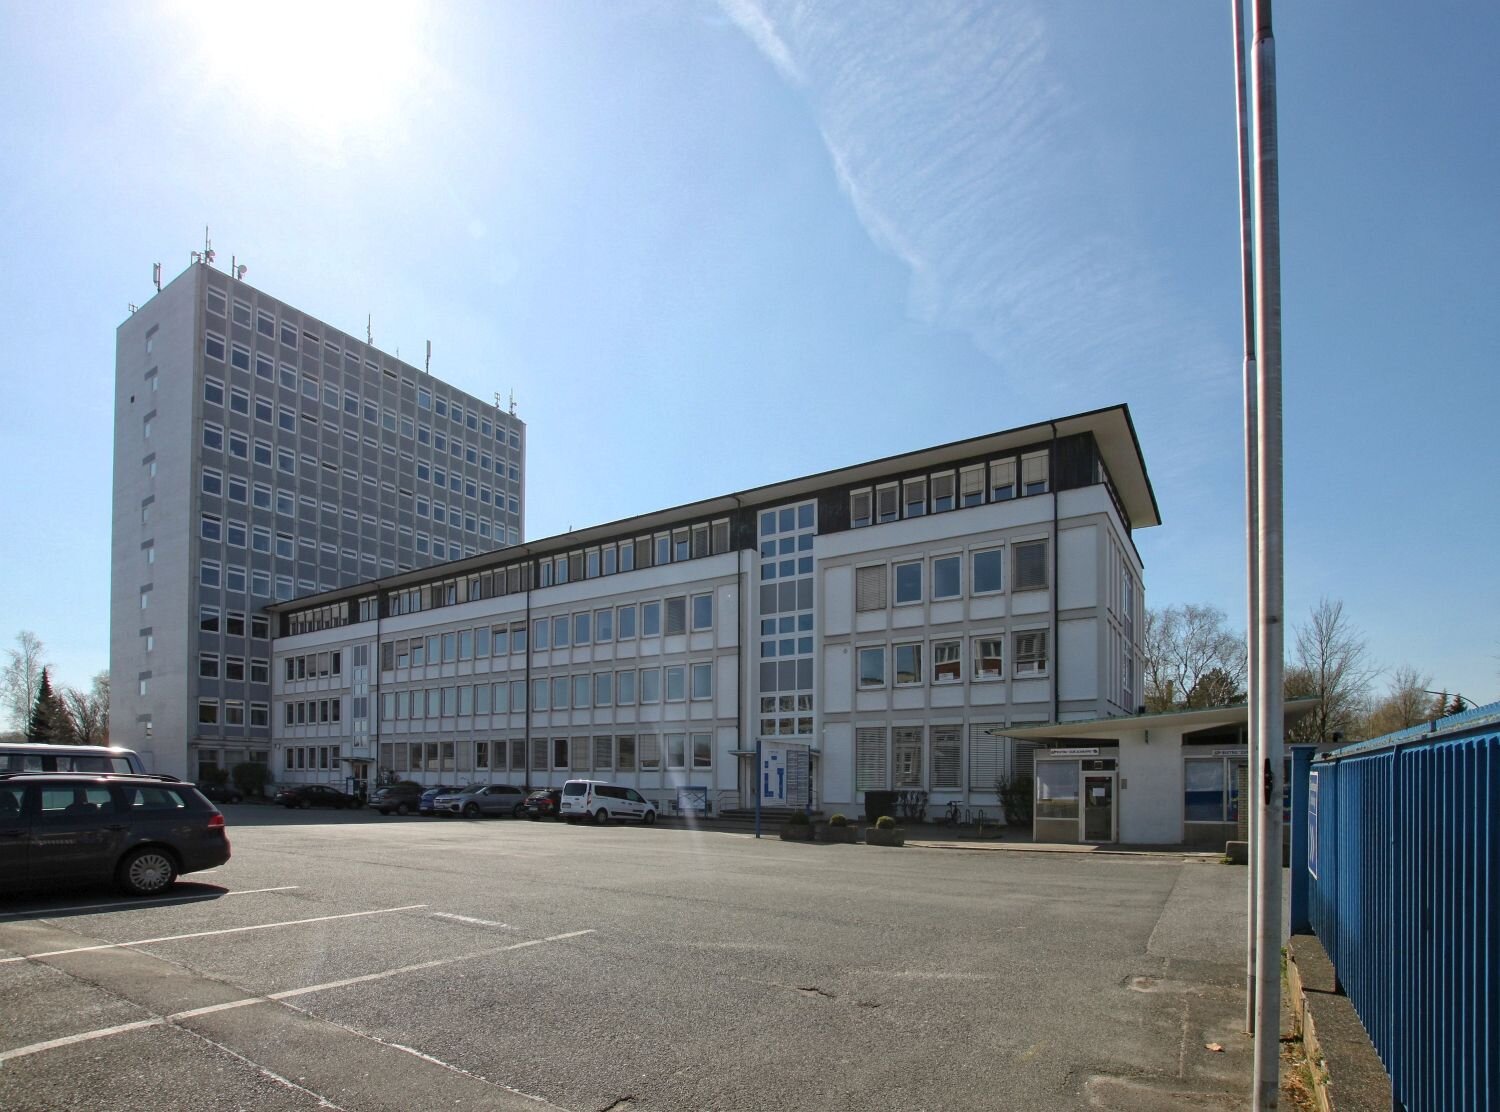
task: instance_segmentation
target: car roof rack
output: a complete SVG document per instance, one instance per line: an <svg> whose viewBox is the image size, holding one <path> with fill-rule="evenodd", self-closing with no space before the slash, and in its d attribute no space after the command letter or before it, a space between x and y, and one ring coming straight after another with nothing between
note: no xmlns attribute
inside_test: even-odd
<svg viewBox="0 0 1500 1112"><path fill-rule="evenodd" d="M0 771L0 779L9 779L25 777L57 777L62 776L73 777L149 780L178 783L184 782L179 778L169 774L127 772L95 772L71 770L59 771L51 771L34 769Z"/></svg>

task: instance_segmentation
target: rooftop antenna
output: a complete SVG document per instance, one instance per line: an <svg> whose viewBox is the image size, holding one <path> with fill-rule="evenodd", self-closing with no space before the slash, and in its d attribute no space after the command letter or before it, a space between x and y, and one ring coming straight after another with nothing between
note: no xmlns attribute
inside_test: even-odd
<svg viewBox="0 0 1500 1112"><path fill-rule="evenodd" d="M509 396L509 414L514 417L517 411L517 407L515 399L514 390L512 389Z"/></svg>
<svg viewBox="0 0 1500 1112"><path fill-rule="evenodd" d="M366 343L373 346L372 330L372 314L367 316L367 336Z"/></svg>
<svg viewBox="0 0 1500 1112"><path fill-rule="evenodd" d="M162 264L159 262L153 264L153 281L157 292L160 292L162 287Z"/></svg>
<svg viewBox="0 0 1500 1112"><path fill-rule="evenodd" d="M430 375L430 366L432 350L432 343L430 339L426 341L426 358L423 372Z"/></svg>
<svg viewBox="0 0 1500 1112"><path fill-rule="evenodd" d="M205 224L205 245L203 253L203 261L207 264L212 265L215 255L211 245L211 240L209 236L209 226Z"/></svg>
<svg viewBox="0 0 1500 1112"><path fill-rule="evenodd" d="M236 256L232 255L231 262L231 272L234 278L241 281L248 268L245 264L238 264Z"/></svg>

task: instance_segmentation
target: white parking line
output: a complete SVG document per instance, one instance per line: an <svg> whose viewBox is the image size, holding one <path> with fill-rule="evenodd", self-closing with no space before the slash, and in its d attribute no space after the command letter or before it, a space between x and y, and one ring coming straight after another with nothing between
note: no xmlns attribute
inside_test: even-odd
<svg viewBox="0 0 1500 1112"><path fill-rule="evenodd" d="M165 942L246 932L383 914L425 908L426 903L392 908L325 916L303 919L158 937L117 943L101 944L4 958L0 958L0 964L7 964L47 957L132 947Z"/></svg>
<svg viewBox="0 0 1500 1112"><path fill-rule="evenodd" d="M437 959L371 974L258 996L253 996L152 1018L76 1034L0 1052L0 1063L57 1048L100 1039L132 1031L175 1024L191 1018L268 1002L280 1002L315 993L381 980L400 975L527 948L595 933L595 929L585 929L495 948L490 948L444 959ZM409 1048L388 1044L422 1057L427 1057Z"/></svg>
<svg viewBox="0 0 1500 1112"><path fill-rule="evenodd" d="M42 918L69 913L93 910L108 910L138 906L150 906L171 907L187 903L218 899L229 896L267 893L294 890L300 887L295 885L246 890L230 891L194 896L171 897L95 904L43 909L0 916L0 923L25 919Z"/></svg>
<svg viewBox="0 0 1500 1112"><path fill-rule="evenodd" d="M463 923L505 929L516 929L507 924L453 913L435 912L429 916Z"/></svg>

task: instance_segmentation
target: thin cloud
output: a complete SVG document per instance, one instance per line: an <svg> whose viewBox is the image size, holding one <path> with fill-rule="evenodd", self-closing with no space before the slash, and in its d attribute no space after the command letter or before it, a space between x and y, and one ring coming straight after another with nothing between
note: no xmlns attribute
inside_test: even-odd
<svg viewBox="0 0 1500 1112"><path fill-rule="evenodd" d="M871 240L910 269L909 314L925 323L964 334L998 366L1009 390L1023 390L1038 406L1152 399L1162 424L1173 429L1169 460L1157 453L1158 475L1193 483L1192 455L1222 433L1175 417L1187 412L1221 411L1234 403L1238 361L1206 327L1186 318L1154 264L1152 248L1123 230L1106 154L1084 116L1088 107L1050 59L1046 8L958 2L895 6L813 7L790 0L721 0L724 9L782 74L804 91L840 186Z"/></svg>

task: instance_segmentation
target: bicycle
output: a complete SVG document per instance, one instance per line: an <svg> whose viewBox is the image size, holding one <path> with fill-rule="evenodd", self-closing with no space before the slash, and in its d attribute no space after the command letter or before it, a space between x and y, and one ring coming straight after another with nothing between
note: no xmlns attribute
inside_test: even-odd
<svg viewBox="0 0 1500 1112"><path fill-rule="evenodd" d="M945 825L959 826L964 824L967 820L967 816L961 803L957 800L952 800L947 803L945 814L942 821Z"/></svg>

